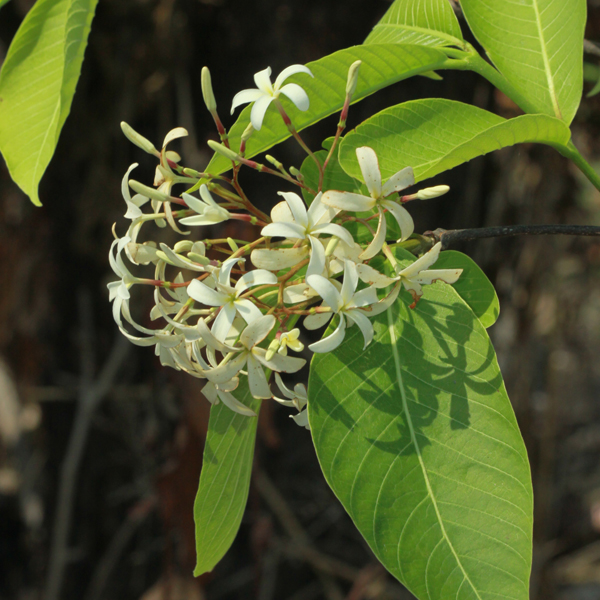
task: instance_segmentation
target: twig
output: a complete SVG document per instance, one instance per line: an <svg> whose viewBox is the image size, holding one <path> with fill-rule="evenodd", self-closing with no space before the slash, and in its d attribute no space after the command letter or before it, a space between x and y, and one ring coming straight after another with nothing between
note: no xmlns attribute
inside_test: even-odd
<svg viewBox="0 0 600 600"><path fill-rule="evenodd" d="M436 241L442 241L442 249L446 249L455 243L464 241L498 237L508 237L522 235L564 235L587 236L595 236L600 237L600 226L554 225L515 225L513 226L501 226L482 228L470 229L448 230L438 229L432 232L427 232L425 235L432 238Z"/></svg>
<svg viewBox="0 0 600 600"><path fill-rule="evenodd" d="M61 467L57 505L57 511L54 522L48 572L44 596L45 600L59 600L65 569L69 560L68 540L75 496L77 478L92 420L97 408L109 390L120 367L123 363L130 349L130 343L120 335L114 346L95 383L93 379L94 361L91 304L89 293L82 293L79 298L82 343L81 352L81 381L77 411L65 458Z"/></svg>

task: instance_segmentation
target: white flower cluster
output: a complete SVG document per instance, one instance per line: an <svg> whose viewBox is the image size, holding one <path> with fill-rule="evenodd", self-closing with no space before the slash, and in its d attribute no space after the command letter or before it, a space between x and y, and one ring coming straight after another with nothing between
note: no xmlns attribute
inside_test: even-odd
<svg viewBox="0 0 600 600"><path fill-rule="evenodd" d="M133 143L159 159L153 188L130 179L133 164L123 177L122 192L131 222L125 235L114 240L110 252L110 265L119 279L108 285L115 320L124 335L136 345L154 346L161 363L207 381L202 391L211 403L222 402L236 412L254 417L254 412L234 396L241 374L246 375L253 398L272 399L297 410L296 423L308 427L306 389L300 384L288 389L278 373L295 373L305 365L306 359L288 355L288 350L298 353L305 349L295 324L302 317L306 329L319 329L333 318L337 320L331 334L308 347L314 353L330 352L342 343L347 327L358 325L367 347L375 333L370 318L386 310L396 299L403 285L417 301L422 294L422 285L439 280L452 283L458 280L461 270L428 270L438 258L441 247L439 243L407 268L399 269L386 243L386 212L397 221L403 241L413 233L413 220L402 204L411 199L433 197L448 191L444 185L400 198L396 193L415 183L411 167L404 168L382 184L376 153L367 146L355 151L369 195L331 190L315 190L309 207L296 192L278 192L283 199L272 208L269 218L247 199L237 180L239 165L234 163L234 179L212 177L180 166L180 155L166 148L171 141L188 134L182 127L167 133L161 151L123 122L123 132ZM217 239L182 240L172 246L152 241L139 242L141 228L148 220L186 235L179 227L211 226L233 219L261 225L261 237L252 241ZM255 76L258 89L238 93L232 106L254 101L251 117L254 130L259 130L268 106L274 101L284 116L278 93L286 94L300 111L309 109L308 95L296 84L280 85L289 75L310 72L306 67L295 65L285 70L271 86L269 68ZM130 289L134 285L152 286L155 301L149 318L161 324L153 329L134 321L130 311ZM345 223L359 220L367 229L372 219L378 219L372 241L364 246L356 243ZM393 277L386 276L368 263L382 252L396 269ZM172 186L184 183L188 188L197 181L209 181L200 185L198 198L186 193L173 197ZM203 72L203 89L211 115L217 113L209 78ZM137 277L129 270L152 264L155 270L152 278ZM267 378L271 370L285 400L273 395ZM287 179L304 188L302 177L294 179L285 172ZM226 143L227 152L242 161L243 149L236 155ZM371 212L365 220L351 214ZM148 202L151 212L141 211Z"/></svg>

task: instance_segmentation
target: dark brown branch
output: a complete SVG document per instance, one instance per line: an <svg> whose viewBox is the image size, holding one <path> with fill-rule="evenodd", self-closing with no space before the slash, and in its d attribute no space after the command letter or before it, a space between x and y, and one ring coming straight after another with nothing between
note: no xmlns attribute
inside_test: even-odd
<svg viewBox="0 0 600 600"><path fill-rule="evenodd" d="M451 246L459 242L471 240L500 237L509 237L521 235L564 235L587 236L596 236L600 237L600 226L554 225L514 225L512 226L504 226L470 229L448 230L438 229L425 235L434 239L442 242L442 249L447 249Z"/></svg>

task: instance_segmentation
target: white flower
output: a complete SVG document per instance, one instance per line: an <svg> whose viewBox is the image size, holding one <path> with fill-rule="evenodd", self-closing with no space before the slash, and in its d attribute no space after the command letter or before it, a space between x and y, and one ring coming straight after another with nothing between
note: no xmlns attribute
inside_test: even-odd
<svg viewBox="0 0 600 600"><path fill-rule="evenodd" d="M290 331L282 333L279 339L279 344L278 353L286 356L288 347L292 350L296 352L301 352L304 348L304 344L299 340L300 332L299 328L295 328Z"/></svg>
<svg viewBox="0 0 600 600"><path fill-rule="evenodd" d="M344 276L341 291L329 280L319 275L311 275L306 278L307 283L316 290L333 312L340 315L340 320L335 332L323 339L310 345L309 349L317 353L328 352L338 347L344 339L347 320L349 325L357 324L363 334L365 342L364 349L372 341L374 333L373 326L362 309L378 303L376 288L370 287L356 292L359 277L356 266L353 262L345 259ZM327 313L318 313L305 318L304 324L307 329L315 329L324 325L331 315Z"/></svg>
<svg viewBox="0 0 600 600"><path fill-rule="evenodd" d="M248 272L241 277L232 288L230 284L230 275L232 267L241 260L237 258L230 258L225 261L219 271L214 273L216 277L216 290L197 280L193 280L188 287L187 294L196 301L208 306L222 307L213 324L212 332L218 340L224 341L232 325L237 312L249 325L263 315L260 310L251 300L239 297L252 286L261 285L277 285L277 277L271 272L264 270L257 270Z"/></svg>
<svg viewBox="0 0 600 600"><path fill-rule="evenodd" d="M302 410L306 407L308 399L306 388L303 384L297 383L292 391L287 387L282 380L279 373L275 373L275 379L280 390L287 400L273 396L273 399L284 406L296 408L300 413L296 415L291 415L291 417L298 425L310 430L310 427L308 423L308 414L306 410Z"/></svg>
<svg viewBox="0 0 600 600"><path fill-rule="evenodd" d="M116 323L120 326L122 325L121 316L121 312L124 305L126 305L130 297L129 290L133 284L137 283L139 279L132 275L124 264L121 253L132 240L126 236L124 237L115 239L111 245L109 252L109 262L113 271L121 280L112 282L107 284L109 292L109 301L113 301L113 317ZM116 246L116 255L112 254Z"/></svg>
<svg viewBox="0 0 600 600"><path fill-rule="evenodd" d="M246 366L250 391L255 398L271 398L272 395L263 368L265 367L274 371L291 373L297 371L303 367L306 361L303 359L275 354L270 360L266 359L266 349L257 346L266 338L277 320L271 315L264 315L245 328L239 336L239 345L231 346L223 344L213 335L204 322L200 320L198 326L202 336L207 345L226 355L225 359L216 368L206 371L206 377L212 382L218 385L225 384L237 375Z"/></svg>
<svg viewBox="0 0 600 600"><path fill-rule="evenodd" d="M339 238L351 247L355 243L350 232L341 226L330 222L337 212L321 202L321 192L316 196L308 209L301 197L292 192L278 192L285 200L274 207L271 213L273 223L269 224L262 229L261 236L282 237L293 240L307 240L310 244L310 249L305 245L294 248L277 250L257 249L252 252L251 259L256 266L273 270L277 270L290 267L296 264L310 252L310 259L306 275L315 274L321 275L326 265L325 249L316 236L323 234L328 234Z"/></svg>
<svg viewBox="0 0 600 600"><path fill-rule="evenodd" d="M257 417L256 413L251 409L236 399L230 391L231 387L226 384L219 385L209 382L204 387L202 392L211 404L216 404L220 401L233 411L243 415ZM237 385L237 377L233 380Z"/></svg>
<svg viewBox="0 0 600 600"><path fill-rule="evenodd" d="M189 194L183 192L182 197L190 209L194 210L198 214L180 219L180 223L189 226L218 224L229 219L229 212L224 208L215 202L205 183L200 188L200 193L202 200L197 199Z"/></svg>
<svg viewBox="0 0 600 600"><path fill-rule="evenodd" d="M292 101L299 110L306 111L309 107L309 99L306 93L298 84L290 83L282 87L283 82L290 76L299 73L306 73L314 77L309 69L302 65L292 65L283 70L276 79L275 84L271 84L271 68L269 67L255 74L254 79L257 89L250 89L242 90L234 96L232 104L231 115L240 104L254 103L251 112L251 123L255 130L261 130L264 117L270 103L282 93Z"/></svg>
<svg viewBox="0 0 600 600"><path fill-rule="evenodd" d="M377 156L374 150L369 147L361 147L356 149L356 153L363 177L371 197L349 192L331 191L324 192L322 202L337 209L358 212L368 211L377 208L379 212L378 228L373 240L361 255L362 259L366 260L375 256L381 249L386 239L386 223L384 210L388 210L397 221L401 231L401 241L406 239L414 232L414 225L411 215L399 204L386 198L390 195L414 184L414 176L412 168L408 167L396 173L382 185L381 176Z"/></svg>
<svg viewBox="0 0 600 600"><path fill-rule="evenodd" d="M138 166L138 163L133 163L128 169L122 180L122 187L121 185L122 194L127 206L127 211L124 216L129 219L136 219L142 216L141 206L145 204L150 199L140 194L137 194L132 198L130 194L128 180L129 182L129 176L132 170Z"/></svg>

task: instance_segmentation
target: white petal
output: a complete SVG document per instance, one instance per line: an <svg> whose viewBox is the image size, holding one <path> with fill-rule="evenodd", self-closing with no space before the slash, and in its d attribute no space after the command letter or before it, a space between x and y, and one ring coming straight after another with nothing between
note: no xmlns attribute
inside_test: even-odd
<svg viewBox="0 0 600 600"><path fill-rule="evenodd" d="M288 67L282 70L275 80L274 89L279 90L283 82L289 77L295 74L300 73L304 73L308 74L312 77L315 77L312 73L309 68L304 65L299 64L295 64Z"/></svg>
<svg viewBox="0 0 600 600"><path fill-rule="evenodd" d="M233 378L237 376L239 372L245 365L248 357L247 353L243 352L236 356L226 363L222 363L213 369L208 370L205 374L207 379L218 385L222 384L226 384Z"/></svg>
<svg viewBox="0 0 600 600"><path fill-rule="evenodd" d="M280 89L280 93L281 93L288 97L293 103L300 111L305 111L309 109L310 103L309 98L307 94L302 87L294 83L291 83L284 86Z"/></svg>
<svg viewBox="0 0 600 600"><path fill-rule="evenodd" d="M317 313L309 315L304 319L304 327L309 330L315 330L320 328L326 325L334 314L330 312L325 313Z"/></svg>
<svg viewBox="0 0 600 600"><path fill-rule="evenodd" d="M294 304L305 301L318 295L311 287L304 283L300 283L286 287L283 294L284 303L289 304Z"/></svg>
<svg viewBox="0 0 600 600"><path fill-rule="evenodd" d="M270 77L272 72L270 67L258 72L254 76L254 80L256 87L264 93L273 94L273 88Z"/></svg>
<svg viewBox="0 0 600 600"><path fill-rule="evenodd" d="M170 263L181 268L188 269L201 272L205 271L204 266L198 265L187 259L177 254L170 248L166 244L162 243L160 245L162 251L168 259Z"/></svg>
<svg viewBox="0 0 600 600"><path fill-rule="evenodd" d="M345 336L346 323L344 315L340 315L340 321L335 331L330 335L317 342L311 344L308 348L315 353L324 353L332 351L341 344Z"/></svg>
<svg viewBox="0 0 600 600"><path fill-rule="evenodd" d="M355 193L335 191L330 190L325 192L322 197L322 201L323 203L341 210L345 210L353 212L362 212L370 210L375 206L376 200L372 198Z"/></svg>
<svg viewBox="0 0 600 600"><path fill-rule="evenodd" d="M121 189L123 197L127 202L131 202L131 198L128 181L129 181L129 176L132 170L138 166L138 163L134 163L130 165L122 179Z"/></svg>
<svg viewBox="0 0 600 600"><path fill-rule="evenodd" d="M270 360L266 360L266 350L262 348L254 348L253 353L254 357L262 364L273 371L289 373L293 373L298 371L306 364L306 360L296 357L286 356L276 353Z"/></svg>
<svg viewBox="0 0 600 600"><path fill-rule="evenodd" d="M235 284L235 289L238 296L252 286L261 285L277 284L277 276L268 270L260 269L259 270L251 271L243 275Z"/></svg>
<svg viewBox="0 0 600 600"><path fill-rule="evenodd" d="M267 381L264 371L262 367L255 357L250 354L248 358L247 368L248 374L248 380L250 391L253 397L265 399L271 398L272 394Z"/></svg>
<svg viewBox="0 0 600 600"><path fill-rule="evenodd" d="M289 206L295 222L305 228L308 226L308 222L307 209L305 204L298 194L291 192L278 192L279 195L283 197Z"/></svg>
<svg viewBox="0 0 600 600"><path fill-rule="evenodd" d="M276 271L294 266L302 260L308 255L309 251L307 246L302 246L298 248L285 248L277 250L261 249L255 249L251 255L251 260L254 265L259 268L271 271Z"/></svg>
<svg viewBox="0 0 600 600"><path fill-rule="evenodd" d="M202 198L206 203L214 208L220 208L218 204L214 200L206 184L202 184L200 188L200 194Z"/></svg>
<svg viewBox="0 0 600 600"><path fill-rule="evenodd" d="M203 340L208 347L223 353L240 351L236 348L223 343L217 339L209 328L204 319L199 319L197 327Z"/></svg>
<svg viewBox="0 0 600 600"><path fill-rule="evenodd" d="M327 279L319 275L311 275L306 278L306 283L316 291L323 299L326 304L336 313L342 306L341 296L336 287Z"/></svg>
<svg viewBox="0 0 600 600"><path fill-rule="evenodd" d="M289 415L296 423L296 424L309 430L310 430L310 426L308 420L308 410L304 410L296 415Z"/></svg>
<svg viewBox="0 0 600 600"><path fill-rule="evenodd" d="M230 330L236 315L236 310L232 303L228 303L223 306L213 323L211 330L214 336L221 342L225 342L227 336Z"/></svg>
<svg viewBox="0 0 600 600"><path fill-rule="evenodd" d="M210 209L203 214L186 217L179 219L179 223L188 226L194 226L213 225L227 221L229 217L229 213L223 209L224 212L217 212Z"/></svg>
<svg viewBox="0 0 600 600"><path fill-rule="evenodd" d="M287 222L289 223L294 222L294 219L288 204L285 200L275 205L271 211L271 218L273 222Z"/></svg>
<svg viewBox="0 0 600 600"><path fill-rule="evenodd" d="M370 344L373 338L374 334L374 330L371 322L363 312L358 309L354 310L351 310L344 313L350 320L357 324L361 331L363 335L365 343L364 342L363 350Z"/></svg>
<svg viewBox="0 0 600 600"><path fill-rule="evenodd" d="M392 176L383 186L382 191L382 196L386 197L395 192L401 191L415 183L414 174L412 167L406 167Z"/></svg>
<svg viewBox="0 0 600 600"><path fill-rule="evenodd" d="M220 389L217 389L217 393L220 400L229 408L233 411L242 415L252 417L257 417L256 413L251 409L236 399L231 393L224 391Z"/></svg>
<svg viewBox="0 0 600 600"><path fill-rule="evenodd" d="M276 371L275 375L275 379L278 386L280 390L286 398L292 400L295 398L295 394L286 386L282 379L280 375Z"/></svg>
<svg viewBox="0 0 600 600"><path fill-rule="evenodd" d="M363 260L367 260L372 258L378 254L386 240L387 226L385 216L381 207L378 207L379 215L378 227L374 238L367 248L362 253L359 257Z"/></svg>
<svg viewBox="0 0 600 600"><path fill-rule="evenodd" d="M306 275L322 275L325 269L326 263L326 257L325 250L322 243L316 238L312 236L309 236L309 240L311 245L311 254L309 263L307 269Z"/></svg>
<svg viewBox="0 0 600 600"><path fill-rule="evenodd" d="M304 227L296 223L272 223L265 226L261 231L261 235L272 237L282 237L288 239L305 239L306 235L306 231Z"/></svg>
<svg viewBox="0 0 600 600"><path fill-rule="evenodd" d="M182 196L183 199L186 203L189 208L193 210L197 213L201 215L208 209L207 204L196 198L187 193L183 193Z"/></svg>
<svg viewBox="0 0 600 600"><path fill-rule="evenodd" d="M164 139L163 144L163 148L167 146L170 142L176 139L183 137L188 136L188 132L185 128L181 127L177 127L172 130L168 132Z"/></svg>
<svg viewBox="0 0 600 600"><path fill-rule="evenodd" d="M430 250L397 274L406 278L412 278L420 272L427 269L435 263L439 257L442 245L440 241L430 249Z"/></svg>
<svg viewBox="0 0 600 600"><path fill-rule="evenodd" d="M408 211L396 202L387 200L380 202L381 206L389 210L397 221L400 228L402 236L400 240L403 241L410 237L414 230L414 223L412 218Z"/></svg>
<svg viewBox="0 0 600 600"><path fill-rule="evenodd" d="M240 343L248 349L250 349L265 339L275 324L276 318L272 315L265 315L246 327L240 336Z"/></svg>
<svg viewBox="0 0 600 600"><path fill-rule="evenodd" d="M231 271L238 261L246 262L244 258L230 258L224 261L219 272L218 279L218 283L223 286L229 286L230 282Z"/></svg>
<svg viewBox="0 0 600 600"><path fill-rule="evenodd" d="M214 307L222 306L230 300L229 296L219 291L214 290L207 286L202 282L195 279L190 284L187 289L189 297L196 301L208 306L216 306Z"/></svg>
<svg viewBox="0 0 600 600"><path fill-rule="evenodd" d="M335 217L339 210L327 205L322 202L323 193L319 192L313 200L308 209L308 221L311 228L324 223L329 223Z"/></svg>
<svg viewBox="0 0 600 600"><path fill-rule="evenodd" d="M345 259L344 264L344 274L341 292L340 294L342 305L347 306L351 301L358 284L358 274L355 263Z"/></svg>
<svg viewBox="0 0 600 600"><path fill-rule="evenodd" d="M236 108L240 105L257 101L260 98L264 97L264 93L260 90L256 89L246 89L237 93L234 97L232 102L231 113L232 115Z"/></svg>
<svg viewBox="0 0 600 600"><path fill-rule="evenodd" d="M256 101L253 105L251 111L251 121L252 125L257 132L261 129L265 114L270 104L274 98L270 96L264 95Z"/></svg>
<svg viewBox="0 0 600 600"><path fill-rule="evenodd" d="M437 270L430 270L422 271L417 275L410 279L422 284L430 284L436 281L442 281L448 284L456 283L462 272L462 269L439 269Z"/></svg>
<svg viewBox="0 0 600 600"><path fill-rule="evenodd" d="M363 177L368 190L372 198L377 199L381 197L382 192L380 168L379 167L377 155L373 149L367 146L356 148L356 154Z"/></svg>
<svg viewBox="0 0 600 600"><path fill-rule="evenodd" d="M374 304L378 302L378 298L377 293L375 287L363 288L365 289L360 290L354 295L350 304L351 307L365 307Z"/></svg>
<svg viewBox="0 0 600 600"><path fill-rule="evenodd" d="M262 313L258 307L254 303L247 299L238 299L233 303L237 311L242 317L245 320L247 324L251 324L255 321L262 317Z"/></svg>
<svg viewBox="0 0 600 600"><path fill-rule="evenodd" d="M360 279L365 283L376 288L383 288L393 284L395 280L384 275L369 265L362 264L358 264L357 269Z"/></svg>
<svg viewBox="0 0 600 600"><path fill-rule="evenodd" d="M354 240L352 236L349 231L344 228L340 225L331 223L324 223L313 228L311 232L313 235L328 234L338 237L351 247L354 243Z"/></svg>
<svg viewBox="0 0 600 600"><path fill-rule="evenodd" d="M401 286L399 283L395 287L386 298L370 306L367 314L370 316L375 316L380 314L389 308L396 300L400 290Z"/></svg>

